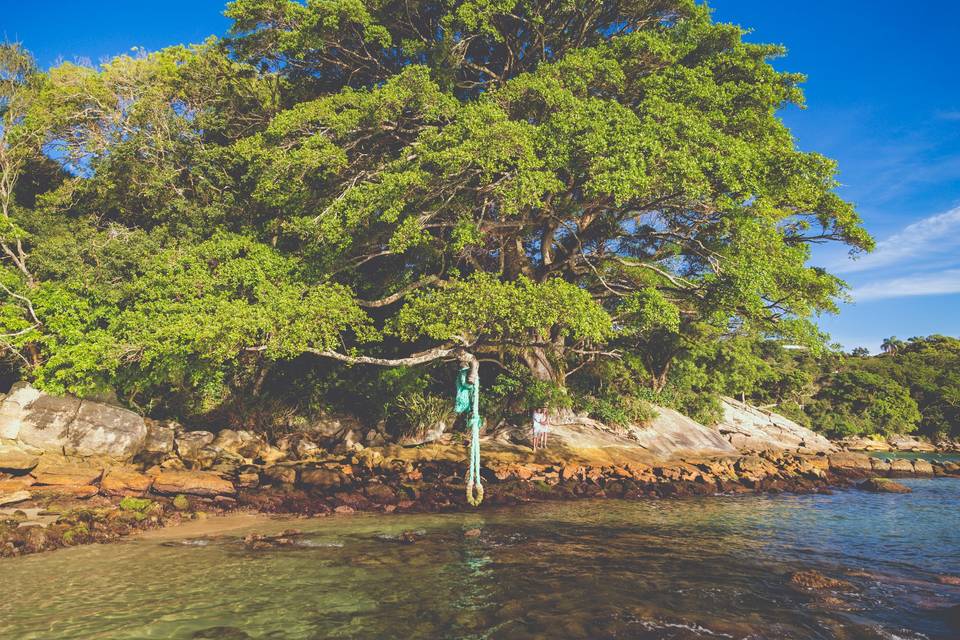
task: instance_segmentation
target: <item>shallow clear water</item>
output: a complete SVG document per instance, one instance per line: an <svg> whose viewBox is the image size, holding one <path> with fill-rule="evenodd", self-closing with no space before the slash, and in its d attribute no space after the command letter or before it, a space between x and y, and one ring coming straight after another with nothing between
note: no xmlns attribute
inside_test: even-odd
<svg viewBox="0 0 960 640"><path fill-rule="evenodd" d="M117 545L82 547L1 562L0 638L675 638L960 638L943 610L960 602L960 587L939 584L937 575L960 575L960 479L906 480L915 493L905 496L842 492L829 496L725 497L661 501L593 501L537 504L465 514L412 516L357 516L257 523L255 531L270 532L293 526L307 533L301 547L248 551L233 537L176 541L140 539ZM815 569L852 585L832 592L810 592L790 586L789 574L800 569ZM404 545L399 533L416 530L417 542ZM479 538L463 535L472 528L482 529Z"/></svg>

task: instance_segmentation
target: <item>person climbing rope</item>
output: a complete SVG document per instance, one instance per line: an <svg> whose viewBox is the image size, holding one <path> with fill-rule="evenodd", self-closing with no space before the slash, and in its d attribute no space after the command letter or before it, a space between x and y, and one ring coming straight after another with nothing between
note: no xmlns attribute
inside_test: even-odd
<svg viewBox="0 0 960 640"><path fill-rule="evenodd" d="M532 443L535 452L538 448L545 449L547 445L547 435L549 432L549 427L547 424L547 412L545 408L538 408L533 413Z"/></svg>

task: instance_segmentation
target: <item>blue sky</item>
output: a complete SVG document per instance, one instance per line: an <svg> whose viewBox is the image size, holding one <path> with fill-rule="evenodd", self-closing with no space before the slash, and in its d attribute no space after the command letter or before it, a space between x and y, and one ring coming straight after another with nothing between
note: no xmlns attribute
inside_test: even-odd
<svg viewBox="0 0 960 640"><path fill-rule="evenodd" d="M902 338L933 333L960 335L960 57L960 4L950 0L929 0L907 7L892 0L814 0L775 2L768 0L712 0L716 18L752 29L749 40L786 44L789 56L776 62L778 68L807 74L807 110L789 109L782 114L802 149L820 152L839 161L842 195L856 204L869 230L880 241L876 253L851 262L841 248L821 247L814 258L849 281L856 303L844 306L840 315L821 318L821 326L846 347L866 346L876 350L884 337L896 335ZM153 50L174 44L199 42L213 34L222 34L228 27L221 0L166 0L162 2L35 0L0 0L0 35L23 42L45 66L79 58L95 62L137 47Z"/></svg>

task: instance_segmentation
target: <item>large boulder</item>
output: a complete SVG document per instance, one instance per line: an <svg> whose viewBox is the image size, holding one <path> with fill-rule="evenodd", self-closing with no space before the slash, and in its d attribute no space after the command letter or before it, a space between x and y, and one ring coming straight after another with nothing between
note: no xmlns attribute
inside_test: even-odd
<svg viewBox="0 0 960 640"><path fill-rule="evenodd" d="M888 438L887 441L892 449L897 451L912 452L937 452L937 447L928 442L909 435L893 435Z"/></svg>
<svg viewBox="0 0 960 640"><path fill-rule="evenodd" d="M218 452L209 446L215 441L215 435L208 431L187 431L179 434L176 439L176 448L180 458L194 468L203 468L211 465L216 458Z"/></svg>
<svg viewBox="0 0 960 640"><path fill-rule="evenodd" d="M175 438L178 431L178 425L174 422L151 420L146 420L148 432L143 449L144 452L161 456L169 455L175 453Z"/></svg>
<svg viewBox="0 0 960 640"><path fill-rule="evenodd" d="M828 452L836 450L833 444L824 437L778 414L758 408L731 398L722 398L724 416L715 428L733 447L740 451L790 451L807 453Z"/></svg>
<svg viewBox="0 0 960 640"><path fill-rule="evenodd" d="M657 415L648 425L614 428L592 419L569 412L553 414L549 419L550 431L548 443L551 450L564 450L573 457L594 461L613 461L634 458L644 458L658 460L679 457L701 457L734 455L738 452L715 431L671 409L654 407ZM512 442L529 443L530 427L526 425L508 431L509 437Z"/></svg>
<svg viewBox="0 0 960 640"><path fill-rule="evenodd" d="M212 444L213 448L250 460L259 458L270 448L263 437L250 431L225 429L219 432Z"/></svg>
<svg viewBox="0 0 960 640"><path fill-rule="evenodd" d="M872 470L871 458L865 454L844 452L845 453L834 453L828 456L829 468L833 470L846 471L868 472Z"/></svg>
<svg viewBox="0 0 960 640"><path fill-rule="evenodd" d="M25 444L42 450L81 456L107 456L122 460L129 460L143 448L147 435L147 429L143 418L131 411L118 407L68 396L53 396L39 391L26 383L16 383L0 405L0 430L5 438L16 439Z"/></svg>
<svg viewBox="0 0 960 640"><path fill-rule="evenodd" d="M857 487L862 490L874 493L896 493L900 494L911 493L912 490L908 487L892 480L885 478L869 478L859 483Z"/></svg>
<svg viewBox="0 0 960 640"><path fill-rule="evenodd" d="M329 450L347 450L352 449L354 444L362 441L366 430L364 426L356 417L348 415L329 414L322 416L300 431L302 435L320 447Z"/></svg>

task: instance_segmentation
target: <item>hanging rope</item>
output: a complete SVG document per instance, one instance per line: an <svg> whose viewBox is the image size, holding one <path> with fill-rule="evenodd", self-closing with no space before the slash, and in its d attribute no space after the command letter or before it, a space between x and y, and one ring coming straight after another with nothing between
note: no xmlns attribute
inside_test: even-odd
<svg viewBox="0 0 960 640"><path fill-rule="evenodd" d="M471 436L468 469L466 480L466 496L469 503L473 506L479 506L483 499L484 493L480 475L480 431L481 419L479 412L479 363L475 357L471 356L463 361L457 380L456 413L471 412L468 422L471 432Z"/></svg>

